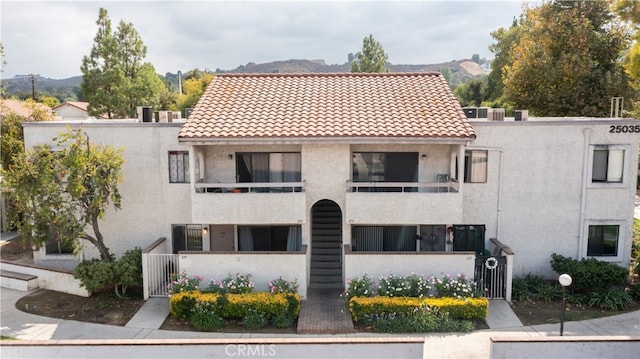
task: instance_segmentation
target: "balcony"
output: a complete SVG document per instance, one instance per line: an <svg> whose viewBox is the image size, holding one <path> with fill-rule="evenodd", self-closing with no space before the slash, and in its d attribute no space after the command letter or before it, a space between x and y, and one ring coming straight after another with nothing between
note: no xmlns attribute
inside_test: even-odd
<svg viewBox="0 0 640 359"><path fill-rule="evenodd" d="M462 222L462 195L459 191L458 182L449 181L432 183L420 182L347 182L346 205L346 218L349 223L356 224L367 224L371 223L380 224L415 223L457 223Z"/></svg>
<svg viewBox="0 0 640 359"><path fill-rule="evenodd" d="M192 212L192 222L197 223L238 224L259 224L286 223L291 224L304 222L306 214L305 182L270 182L268 183L195 183L195 192L192 196L193 203Z"/></svg>

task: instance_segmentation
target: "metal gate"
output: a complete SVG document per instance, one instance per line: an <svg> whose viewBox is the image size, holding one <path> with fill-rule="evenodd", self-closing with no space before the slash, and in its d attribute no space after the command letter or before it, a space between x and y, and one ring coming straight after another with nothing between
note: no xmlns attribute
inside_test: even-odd
<svg viewBox="0 0 640 359"><path fill-rule="evenodd" d="M507 268L505 256L476 256L474 279L477 284L484 290L485 296L489 299L505 299L506 295L506 270Z"/></svg>
<svg viewBox="0 0 640 359"><path fill-rule="evenodd" d="M150 297L166 297L168 294L168 285L172 279L173 275L177 275L179 273L178 260L178 254L148 254L148 271L149 277L148 285Z"/></svg>

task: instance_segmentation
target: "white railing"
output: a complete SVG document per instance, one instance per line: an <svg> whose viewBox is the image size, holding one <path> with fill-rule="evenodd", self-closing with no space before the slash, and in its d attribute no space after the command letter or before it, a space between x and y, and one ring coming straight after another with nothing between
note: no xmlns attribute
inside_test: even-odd
<svg viewBox="0 0 640 359"><path fill-rule="evenodd" d="M179 270L179 260L177 254L147 254L148 281L146 284L149 291L149 297L166 297L168 294L168 285L174 277L177 277Z"/></svg>
<svg viewBox="0 0 640 359"><path fill-rule="evenodd" d="M442 192L446 193L451 192L458 192L458 183L453 181L443 182L357 182L347 181L347 191L350 192L428 192L433 193Z"/></svg>
<svg viewBox="0 0 640 359"><path fill-rule="evenodd" d="M196 192L201 193L244 193L251 192L264 193L262 192L272 193L303 192L305 187L305 181L301 182L277 182L255 183L195 183Z"/></svg>

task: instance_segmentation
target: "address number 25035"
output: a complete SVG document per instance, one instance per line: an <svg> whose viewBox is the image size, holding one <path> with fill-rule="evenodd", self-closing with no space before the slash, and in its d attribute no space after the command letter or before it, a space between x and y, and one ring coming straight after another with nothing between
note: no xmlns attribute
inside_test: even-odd
<svg viewBox="0 0 640 359"><path fill-rule="evenodd" d="M610 125L609 132L610 133L640 133L640 125Z"/></svg>

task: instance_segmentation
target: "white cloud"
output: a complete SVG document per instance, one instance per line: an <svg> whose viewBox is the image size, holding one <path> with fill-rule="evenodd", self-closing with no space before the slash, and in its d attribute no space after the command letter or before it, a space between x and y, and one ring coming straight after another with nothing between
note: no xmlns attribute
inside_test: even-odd
<svg viewBox="0 0 640 359"><path fill-rule="evenodd" d="M159 73L185 71L195 68L228 69L250 62L257 63L295 58L323 59L329 64L346 62L348 53L358 51L362 45L362 39L371 33L382 45L393 64L430 64L470 57L474 52L491 59L488 47L492 42L490 33L498 28L509 26L513 18L520 15L521 1L419 1L397 2L369 1L270 2L260 1L99 1L70 2L56 1L34 2L3 0L1 7L2 39L8 64L4 68L3 77L32 73L54 78L62 78L79 75L82 57L90 51L97 28L98 8L107 8L114 29L120 20L132 23L148 48L147 61L151 62Z"/></svg>

